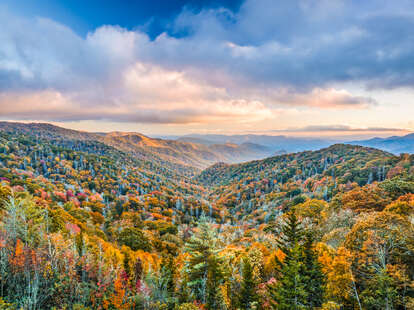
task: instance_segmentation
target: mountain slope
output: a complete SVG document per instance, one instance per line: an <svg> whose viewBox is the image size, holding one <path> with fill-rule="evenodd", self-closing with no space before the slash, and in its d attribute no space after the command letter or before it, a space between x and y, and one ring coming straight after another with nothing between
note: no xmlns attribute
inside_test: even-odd
<svg viewBox="0 0 414 310"><path fill-rule="evenodd" d="M307 151L298 153L294 153L266 158L266 159L231 165L219 163L204 170L197 178L201 182L205 184L218 185L222 185L245 178L258 178L264 175L272 174L280 178L284 177L281 173L281 169L289 169L286 177L291 176L298 170L302 176L322 174L330 170L331 167L337 167L341 165L341 173L347 173L343 169L351 164L360 167L379 159L384 159L393 158L392 154L377 149L341 144L337 144L317 151Z"/></svg>
<svg viewBox="0 0 414 310"><path fill-rule="evenodd" d="M210 189L208 200L215 203L219 209L224 208L241 221L249 220L262 221L277 217L282 210L287 210L293 205L309 199L318 199L329 201L336 195L356 187L383 181L394 176L412 173L412 168L414 161L414 156L396 156L381 150L358 146L339 144L320 150L288 154L245 163L232 165L221 163L216 164L206 169L202 173L195 177L196 181Z"/></svg>
<svg viewBox="0 0 414 310"><path fill-rule="evenodd" d="M80 141L98 142L110 147L114 147L119 151L126 152L135 159L139 161L140 165L144 166L151 170L169 170L168 174L171 175L173 174L185 176L193 176L199 169L189 165L184 165L174 161L170 161L159 156L153 152L148 152L145 148L133 146L118 140L118 134L114 133L110 134L102 133L92 133L68 129L56 126L46 123L28 123L6 122L0 122L0 131L18 134L23 134L31 136L37 139L43 139L57 143L62 143L71 144L75 141L76 143Z"/></svg>
<svg viewBox="0 0 414 310"><path fill-rule="evenodd" d="M98 141L107 145L128 153L137 159L173 170L184 175L190 176L215 163L222 161L230 163L236 163L254 159L263 158L271 155L271 149L252 143L247 143L239 145L229 143L208 145L197 143L151 138L138 133L122 132L98 133L92 133L67 129L45 123L30 123L0 122L0 131L15 132L26 134L41 138L48 139L91 141Z"/></svg>
<svg viewBox="0 0 414 310"><path fill-rule="evenodd" d="M223 161L231 163L240 162L257 158L263 158L272 153L268 148L253 144L245 144L241 145L229 144L219 144L207 145L196 143L172 140L156 139L135 133L124 133L114 132L103 135L102 140L105 143L126 151L132 152L141 151L151 153L171 162L175 162L181 165L186 165L201 169L205 168L216 162Z"/></svg>

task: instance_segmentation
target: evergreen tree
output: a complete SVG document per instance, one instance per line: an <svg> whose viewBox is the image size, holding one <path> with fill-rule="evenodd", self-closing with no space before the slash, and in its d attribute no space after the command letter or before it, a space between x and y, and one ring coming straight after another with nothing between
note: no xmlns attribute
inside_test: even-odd
<svg viewBox="0 0 414 310"><path fill-rule="evenodd" d="M276 284L270 287L270 294L272 298L272 304L274 309L287 310L293 310L307 309L306 305L309 297L306 287L306 278L304 274L305 269L303 261L304 258L302 249L300 245L296 244L287 254L284 260L282 267L280 271L281 275Z"/></svg>
<svg viewBox="0 0 414 310"><path fill-rule="evenodd" d="M220 298L219 297L219 286L223 281L224 275L222 271L222 259L218 254L218 242L215 231L212 226L207 221L203 216L196 232L192 236L186 244L186 251L191 255L186 265L186 268L188 272L188 284L194 298L206 304L206 309L217 309L216 304Z"/></svg>
<svg viewBox="0 0 414 310"><path fill-rule="evenodd" d="M289 309L306 309L306 305L308 300L309 295L307 291L303 248L301 243L304 235L303 229L300 224L294 212L290 212L285 223L282 228L282 235L278 243L280 249L285 255L283 262L282 262L277 259L279 278L275 285L269 286L269 292L272 299L272 304L274 309L288 310Z"/></svg>
<svg viewBox="0 0 414 310"><path fill-rule="evenodd" d="M278 245L280 250L287 256L291 250L295 248L296 245L300 243L303 239L304 235L304 230L301 226L299 222L295 213L293 212L288 212L286 221L282 227L282 233L278 241Z"/></svg>
<svg viewBox="0 0 414 310"><path fill-rule="evenodd" d="M128 280L130 280L131 276L130 258L130 255L128 251L125 251L123 252L124 256L123 261L123 265L124 271Z"/></svg>
<svg viewBox="0 0 414 310"><path fill-rule="evenodd" d="M324 276L321 269L321 266L313 249L314 238L310 231L305 232L301 226L294 212L289 212L285 225L282 228L282 235L278 243L280 248L285 255L283 262L277 261L280 276L276 284L270 288L270 293L273 300L273 305L275 309L313 309L322 305L324 293Z"/></svg>
<svg viewBox="0 0 414 310"><path fill-rule="evenodd" d="M207 275L206 286L206 309L213 310L225 310L226 308L224 304L224 297L222 293L220 285L223 283L224 275L222 269L222 260L217 256L210 256Z"/></svg>
<svg viewBox="0 0 414 310"><path fill-rule="evenodd" d="M323 304L324 290L325 279L322 271L322 267L318 260L317 256L313 249L313 245L314 241L312 233L308 232L305 237L305 240L303 248L304 254L304 260L305 274L306 278L305 280L308 297L307 305L312 309L315 307L319 307Z"/></svg>
<svg viewBox="0 0 414 310"><path fill-rule="evenodd" d="M253 275L253 269L249 259L244 257L243 261L242 272L242 281L240 295L240 305L241 309L251 309L252 303L257 301L258 297L256 293L256 287L257 283L255 283Z"/></svg>

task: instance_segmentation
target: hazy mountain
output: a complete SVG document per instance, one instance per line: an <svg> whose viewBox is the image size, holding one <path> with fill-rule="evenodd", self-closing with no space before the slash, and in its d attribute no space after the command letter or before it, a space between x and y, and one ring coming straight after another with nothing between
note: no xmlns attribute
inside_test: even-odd
<svg viewBox="0 0 414 310"><path fill-rule="evenodd" d="M205 134L207 135L199 134L191 134L179 138L180 140L184 139L189 142L189 139L201 141L208 141L208 143L217 143L219 144L232 143L236 144L251 143L262 145L272 150L273 154L283 152L297 152L307 150L316 150L330 145L336 142L332 140L315 138L309 138L289 137L281 135L276 136L268 135L256 135L252 134L242 135L227 135Z"/></svg>
<svg viewBox="0 0 414 310"><path fill-rule="evenodd" d="M210 145L215 144L215 142L205 139L194 137L188 136L190 137L185 136L184 137L180 137L173 139L175 138L170 138L181 142L199 143L198 144Z"/></svg>
<svg viewBox="0 0 414 310"><path fill-rule="evenodd" d="M207 145L199 143L186 142L174 140L167 140L155 138L151 138L138 133L127 133L113 132L102 136L102 141L107 144L118 148L124 151L134 152L139 150L151 153L161 157L168 161L191 166L201 169L205 168L214 163L222 161L230 163L234 163L256 159L263 158L271 154L271 150L266 147L249 143L240 145L227 143L225 144L215 144Z"/></svg>
<svg viewBox="0 0 414 310"><path fill-rule="evenodd" d="M414 133L403 136L395 136L384 138L375 138L367 140L353 141L349 142L349 144L366 146L371 147L378 148L395 154L406 153L414 153Z"/></svg>

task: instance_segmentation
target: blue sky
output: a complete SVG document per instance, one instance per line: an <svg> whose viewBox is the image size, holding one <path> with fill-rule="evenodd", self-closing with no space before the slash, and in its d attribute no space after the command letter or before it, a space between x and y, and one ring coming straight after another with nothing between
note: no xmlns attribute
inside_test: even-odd
<svg viewBox="0 0 414 310"><path fill-rule="evenodd" d="M98 131L121 130L141 131L148 134L223 133L257 132L296 135L381 135L402 134L414 130L414 34L414 2L407 0L390 1L380 0L318 0L160 1L89 1L3 0L0 5L0 119L52 122L73 128Z"/></svg>
<svg viewBox="0 0 414 310"><path fill-rule="evenodd" d="M116 25L130 30L139 29L146 32L153 38L165 31L169 32L171 36L180 36L183 34L170 32L169 25L180 12L185 8L195 12L199 12L204 9L211 9L223 7L233 11L237 11L243 1L239 0L148 0L125 0L121 1L107 0L59 0L55 1L45 0L3 0L4 4L15 12L28 16L41 16L56 20L70 27L80 35L85 35L89 32L103 25Z"/></svg>

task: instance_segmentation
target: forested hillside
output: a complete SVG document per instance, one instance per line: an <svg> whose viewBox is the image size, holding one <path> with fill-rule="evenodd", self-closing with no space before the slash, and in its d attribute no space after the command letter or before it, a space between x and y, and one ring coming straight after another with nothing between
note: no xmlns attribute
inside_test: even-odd
<svg viewBox="0 0 414 310"><path fill-rule="evenodd" d="M181 163L154 148L130 149L123 144L134 137L115 134L124 138L117 144L105 135L63 130L45 126L2 124L0 136L0 309L320 309L414 309L414 156L405 154L397 156L376 149L349 145L335 145L321 150L288 154L240 164L216 164L202 171L191 160ZM184 158L187 151L170 146Z"/></svg>
<svg viewBox="0 0 414 310"><path fill-rule="evenodd" d="M139 133L127 132L92 133L67 129L49 124L45 123L28 123L28 124L9 122L0 122L0 131L4 131L35 135L43 138L59 140L78 140L97 141L113 147L143 161L157 162L158 164L180 172L181 174L192 175L216 162L223 161L231 163L236 163L253 159L264 158L272 154L272 150L266 147L252 143L236 144L227 143L206 145L199 143L187 142L172 140L157 139L148 137Z"/></svg>

